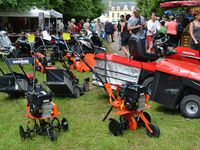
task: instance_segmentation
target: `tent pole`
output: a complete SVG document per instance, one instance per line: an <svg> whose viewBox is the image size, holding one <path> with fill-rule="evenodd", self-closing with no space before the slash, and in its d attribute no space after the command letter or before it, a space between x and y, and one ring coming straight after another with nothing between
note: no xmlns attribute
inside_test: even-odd
<svg viewBox="0 0 200 150"><path fill-rule="evenodd" d="M56 34L58 34L58 30L57 21L57 16L56 18Z"/></svg>

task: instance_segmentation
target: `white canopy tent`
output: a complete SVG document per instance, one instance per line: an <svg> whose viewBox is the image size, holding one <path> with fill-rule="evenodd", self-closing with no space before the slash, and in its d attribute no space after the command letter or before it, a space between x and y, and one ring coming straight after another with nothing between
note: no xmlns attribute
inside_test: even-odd
<svg viewBox="0 0 200 150"><path fill-rule="evenodd" d="M39 9L35 7L34 7L29 11L24 11L22 12L10 10L6 10L0 11L0 16L3 17L38 17L39 15L39 13L44 13L44 18L50 18L51 16L50 12L46 10Z"/></svg>
<svg viewBox="0 0 200 150"><path fill-rule="evenodd" d="M49 10L48 10L51 16L51 18L58 18L62 19L63 18L63 14L58 12L53 9Z"/></svg>
<svg viewBox="0 0 200 150"><path fill-rule="evenodd" d="M57 19L59 19L63 20L63 14L60 13L52 9L50 10L43 10L36 7L34 7L29 11L23 11L19 12L21 11L11 10L0 10L0 17L13 17L20 18L18 17L33 18L39 18L39 23L40 21L40 16L42 12L44 19L48 19L48 25L50 28L50 18L55 18L57 23ZM57 27L57 24L56 25Z"/></svg>

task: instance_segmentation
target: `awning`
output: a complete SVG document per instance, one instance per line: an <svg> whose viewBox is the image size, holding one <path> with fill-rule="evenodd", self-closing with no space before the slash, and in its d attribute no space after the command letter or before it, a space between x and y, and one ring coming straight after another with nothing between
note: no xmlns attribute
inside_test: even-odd
<svg viewBox="0 0 200 150"><path fill-rule="evenodd" d="M162 3L160 3L160 7L187 7L200 6L200 1L198 0L192 0L190 1L174 1Z"/></svg>
<svg viewBox="0 0 200 150"><path fill-rule="evenodd" d="M2 10L0 12L0 16L3 17L38 17L39 15L39 13L44 13L44 18L49 18L51 17L50 12L45 10L39 9L35 7L33 7L30 11L26 11L20 12L12 10L6 10L8 11Z"/></svg>
<svg viewBox="0 0 200 150"><path fill-rule="evenodd" d="M63 14L58 12L53 9L49 10L51 17L52 18L63 18Z"/></svg>

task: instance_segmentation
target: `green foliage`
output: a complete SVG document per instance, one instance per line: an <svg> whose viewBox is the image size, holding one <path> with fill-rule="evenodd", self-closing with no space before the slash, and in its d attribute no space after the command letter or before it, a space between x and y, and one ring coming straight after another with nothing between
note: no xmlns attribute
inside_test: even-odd
<svg viewBox="0 0 200 150"><path fill-rule="evenodd" d="M4 9L10 9L10 8L18 10L18 11L22 11L31 9L31 7L35 6L40 8L45 6L48 7L49 5L49 1L47 0L30 0L32 1L28 0L3 0L5 1L0 1L0 7Z"/></svg>
<svg viewBox="0 0 200 150"><path fill-rule="evenodd" d="M101 0L80 0L82 1L76 0L63 0L63 4L64 3L61 9L63 14L65 14L66 18L73 18L71 17L78 18L95 18L101 15L104 10L105 6L103 4Z"/></svg>
<svg viewBox="0 0 200 150"><path fill-rule="evenodd" d="M31 7L35 6L39 8L50 9L54 9L62 13L68 18L74 17L75 18L95 18L101 15L104 10L104 5L101 0L80 0L82 1L76 0L4 0L0 0L0 5L1 9L14 9L20 11L28 10L32 8Z"/></svg>
<svg viewBox="0 0 200 150"><path fill-rule="evenodd" d="M159 16L161 16L163 13L165 9L164 8L160 8L160 3L165 2L165 0L136 0L138 6L141 10L142 15L143 15L149 18L150 17L152 12L154 12Z"/></svg>

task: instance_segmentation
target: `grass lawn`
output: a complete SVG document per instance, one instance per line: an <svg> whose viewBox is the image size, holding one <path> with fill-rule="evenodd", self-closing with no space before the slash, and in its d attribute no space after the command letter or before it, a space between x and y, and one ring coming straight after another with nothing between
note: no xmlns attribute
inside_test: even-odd
<svg viewBox="0 0 200 150"><path fill-rule="evenodd" d="M139 128L135 131L125 131L123 136L119 137L115 137L110 134L108 128L108 120L102 122L103 117L107 112L110 106L107 97L103 95L101 91L98 95L97 88L94 88L77 99L71 98L54 98L54 101L57 105L60 112L62 113L58 118L66 117L69 123L69 131L60 133L56 142L51 142L47 136L35 136L32 140L21 141L19 134L19 126L21 123L24 127L29 119L25 118L21 108L17 104L15 99L9 99L7 94L0 94L0 150L28 150L32 149L37 150L91 150L126 150L130 149L139 150L146 150L144 149L153 150L174 150L178 149L183 150L194 150L199 149L200 145L199 139L200 139L200 119L191 120L183 117L178 112L167 109L151 101L152 108L148 110L152 118L152 122L156 124L160 127L161 133L160 138L149 138L146 134L146 129L142 128ZM23 98L17 100L24 110L26 109L26 100ZM41 81L45 81L45 75L38 72L36 77ZM89 73L77 73L81 79L92 75ZM4 64L1 62L0 64L3 70L7 70ZM110 117L118 118L118 116L111 114ZM30 65L27 71L31 72Z"/></svg>

